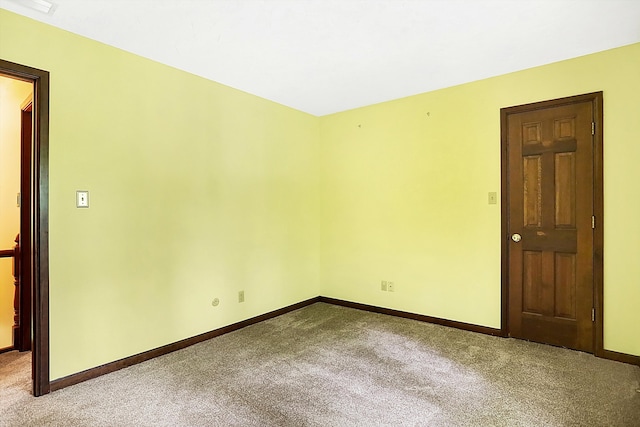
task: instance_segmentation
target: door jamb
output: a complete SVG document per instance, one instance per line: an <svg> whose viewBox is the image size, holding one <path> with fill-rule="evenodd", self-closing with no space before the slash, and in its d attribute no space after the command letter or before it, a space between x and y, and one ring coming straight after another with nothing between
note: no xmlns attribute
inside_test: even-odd
<svg viewBox="0 0 640 427"><path fill-rule="evenodd" d="M33 396L39 396L50 393L49 325L49 248L48 243L49 227L48 223L49 163L49 72L0 59L0 73L13 78L33 83L33 112L34 122L32 154L33 166L30 185L33 205L28 228L32 235L24 238L30 238L32 245L33 273L31 277L32 294L33 338L32 361ZM24 287L30 284L22 283Z"/></svg>
<svg viewBox="0 0 640 427"><path fill-rule="evenodd" d="M20 250L18 255L21 259L17 262L19 278L19 308L18 333L15 337L14 347L20 351L30 351L32 347L32 295L33 283L31 277L31 273L33 269L32 254L32 237L31 226L32 200L33 192L31 186L32 169L31 164L33 145L33 92L21 106L21 141L20 154L21 158L20 179L20 235L26 238L20 238Z"/></svg>
<svg viewBox="0 0 640 427"><path fill-rule="evenodd" d="M521 105L511 107L501 108L500 113L501 135L501 282L501 335L508 338L510 331L508 320L509 265L508 252L509 226L508 217L509 196L508 187L508 116L512 114L583 102L591 102L593 114L592 120L595 125L593 140L593 180L593 214L596 218L595 227L593 231L593 268L594 292L593 301L595 312L593 351L594 355L600 357L609 357L603 346L603 223L603 100L603 91Z"/></svg>

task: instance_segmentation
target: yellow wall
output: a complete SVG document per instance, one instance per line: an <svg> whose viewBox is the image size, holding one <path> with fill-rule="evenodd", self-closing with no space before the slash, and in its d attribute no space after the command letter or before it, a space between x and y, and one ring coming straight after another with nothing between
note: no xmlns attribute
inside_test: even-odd
<svg viewBox="0 0 640 427"><path fill-rule="evenodd" d="M500 206L487 204L488 191L500 192L500 108L596 91L604 91L604 207L605 211L604 348L640 356L640 261L640 198L638 194L640 179L640 119L640 43L629 46L489 79L332 115L321 118L322 162L322 291L323 295L496 328L500 328ZM395 293L380 291L380 280L395 281Z"/></svg>
<svg viewBox="0 0 640 427"><path fill-rule="evenodd" d="M51 380L201 333L318 295L323 295L499 328L500 300L500 206L487 204L487 191L500 191L499 108L603 89L605 98L605 307L605 348L640 355L640 338L637 333L640 267L633 257L639 250L640 198L630 196L637 190L638 174L640 121L636 118L640 88L636 76L640 60L640 44L534 69L321 118L317 118L1 10L0 58L51 71L50 188L50 246ZM75 209L75 190L90 190L90 209ZM380 279L396 282L396 293L380 292ZM236 303L238 290L246 290L246 303ZM217 309L210 305L214 297L222 299Z"/></svg>
<svg viewBox="0 0 640 427"><path fill-rule="evenodd" d="M50 302L51 380L147 350L317 296L319 292L319 134L317 118L37 22L0 10L0 58L50 71ZM90 190L90 209L75 208L75 190ZM245 290L246 303L237 303L237 291ZM217 308L210 304L216 296L221 302Z"/></svg>
<svg viewBox="0 0 640 427"><path fill-rule="evenodd" d="M0 76L0 249L12 249L15 245L15 238L20 230L20 211L17 205L17 194L20 190L20 155L21 123L20 110L23 103L30 95L32 91L32 84L21 81ZM0 349L13 346L12 332L14 323L14 293L13 258L1 258L0 263Z"/></svg>

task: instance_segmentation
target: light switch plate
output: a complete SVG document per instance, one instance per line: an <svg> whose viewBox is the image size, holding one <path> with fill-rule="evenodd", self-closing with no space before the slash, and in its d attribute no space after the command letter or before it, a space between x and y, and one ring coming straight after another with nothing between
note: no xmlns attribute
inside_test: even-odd
<svg viewBox="0 0 640 427"><path fill-rule="evenodd" d="M82 190L81 192L80 190L76 192L76 204L77 208L88 208L89 206L89 192L87 191Z"/></svg>
<svg viewBox="0 0 640 427"><path fill-rule="evenodd" d="M491 204L497 204L497 192L489 192L488 195L488 203Z"/></svg>

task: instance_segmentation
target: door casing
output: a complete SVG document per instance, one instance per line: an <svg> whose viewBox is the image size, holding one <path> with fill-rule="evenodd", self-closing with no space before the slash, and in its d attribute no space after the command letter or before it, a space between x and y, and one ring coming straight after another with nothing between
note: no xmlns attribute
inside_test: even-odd
<svg viewBox="0 0 640 427"><path fill-rule="evenodd" d="M21 286L29 286L32 291L32 317L33 337L32 362L33 394L39 396L50 393L49 337L49 254L48 237L49 233L48 216L49 170L49 72L0 59L0 74L33 84L33 135L30 159L21 159L21 169L27 168L30 172L27 178L28 182L23 188L28 187L30 195L23 194L23 198L28 196L32 203L26 226L21 223L21 233L27 233L20 238L31 243L31 252L24 255L29 258L32 264L30 279L31 284L22 282Z"/></svg>
<svg viewBox="0 0 640 427"><path fill-rule="evenodd" d="M595 317L594 326L594 355L601 357L606 357L603 347L603 210L603 91L504 108L500 109L501 119L501 270L501 332L504 337L509 336L509 254L508 250L509 234L509 205L508 134L508 115L578 103L591 102L593 107L594 134L593 139L593 180L593 213L595 217L595 227L593 231L593 280Z"/></svg>
<svg viewBox="0 0 640 427"><path fill-rule="evenodd" d="M26 102L21 106L21 149L20 188L21 199L20 208L20 235L25 237L20 239L20 257L19 266L20 282L26 284L19 287L19 326L18 333L15 337L14 347L20 351L28 351L32 349L32 282L31 278L32 266L32 234L31 229L32 203L33 192L31 188L32 174L31 162L33 145L33 96L30 96Z"/></svg>

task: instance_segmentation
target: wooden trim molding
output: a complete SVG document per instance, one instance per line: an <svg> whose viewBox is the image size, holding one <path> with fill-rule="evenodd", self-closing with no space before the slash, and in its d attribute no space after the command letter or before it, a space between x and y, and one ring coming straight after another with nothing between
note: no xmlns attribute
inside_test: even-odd
<svg viewBox="0 0 640 427"><path fill-rule="evenodd" d="M0 250L0 258L10 258L14 256L15 255L15 251L12 249L8 250Z"/></svg>
<svg viewBox="0 0 640 427"><path fill-rule="evenodd" d="M508 243L509 235L509 224L508 219L509 211L508 207L509 203L508 156L508 143L507 138L508 132L507 109L503 108L500 111L501 140L500 144L501 158L500 162L501 174L501 233L500 237L501 245L501 335L505 337L509 337L509 280L508 282L509 272Z"/></svg>
<svg viewBox="0 0 640 427"><path fill-rule="evenodd" d="M52 381L50 385L51 391L57 390L104 375L167 354L190 346L243 328L287 313L315 303L319 301L320 297L315 297L277 310L276 310L223 327L192 337L115 361Z"/></svg>
<svg viewBox="0 0 640 427"><path fill-rule="evenodd" d="M594 251L593 258L594 302L595 311L594 354L599 357L612 358L604 355L604 296L604 190L603 143L604 132L603 107L603 92L593 93L593 121L596 125L594 136L594 159L593 170L594 176L593 199L593 213L596 222L593 232Z"/></svg>
<svg viewBox="0 0 640 427"><path fill-rule="evenodd" d="M385 308L326 297L318 296L289 306L192 337L115 361L52 381L49 390L54 391L73 385L149 360L237 330L290 312L318 302L322 302L366 311L411 319L489 335L501 336L501 330L423 315Z"/></svg>
<svg viewBox="0 0 640 427"><path fill-rule="evenodd" d="M640 356L630 355L631 354L622 353L610 350L602 350L601 354L597 354L596 356L607 359L634 365L640 366Z"/></svg>
<svg viewBox="0 0 640 427"><path fill-rule="evenodd" d="M382 314L405 318L494 336L502 336L502 330L498 329L407 312L348 301L328 297L318 296L289 306L195 336L93 368L55 380L50 383L50 390L54 391L92 379L190 346L243 328L319 302L352 308ZM640 357L606 350L602 357L626 363L640 365Z"/></svg>
<svg viewBox="0 0 640 427"><path fill-rule="evenodd" d="M22 263L23 269L30 268L29 280L23 281L22 286L29 286L32 291L32 326L33 330L32 363L33 393L36 397L50 392L49 338L49 246L48 242L49 228L48 220L49 171L49 72L0 59L0 74L33 84L33 141L31 158L22 160L21 169L30 168L28 188L30 195L23 191L23 199L33 200L28 221L21 220L21 238L25 256Z"/></svg>
<svg viewBox="0 0 640 427"><path fill-rule="evenodd" d="M495 336L507 337L502 334L502 329L497 329L471 324L439 318L396 310L358 303L321 296L317 298L321 302L383 314L411 319L459 329L474 332ZM602 358L640 366L640 356L608 350L604 350L598 354L593 355Z"/></svg>
<svg viewBox="0 0 640 427"><path fill-rule="evenodd" d="M14 350L14 347L12 346L8 346L10 347L0 348L0 354L12 351Z"/></svg>
<svg viewBox="0 0 640 427"><path fill-rule="evenodd" d="M383 314L431 323L473 332L496 336L502 336L502 331L498 329L445 319L407 312L348 301L321 296L318 301L371 312Z"/></svg>

